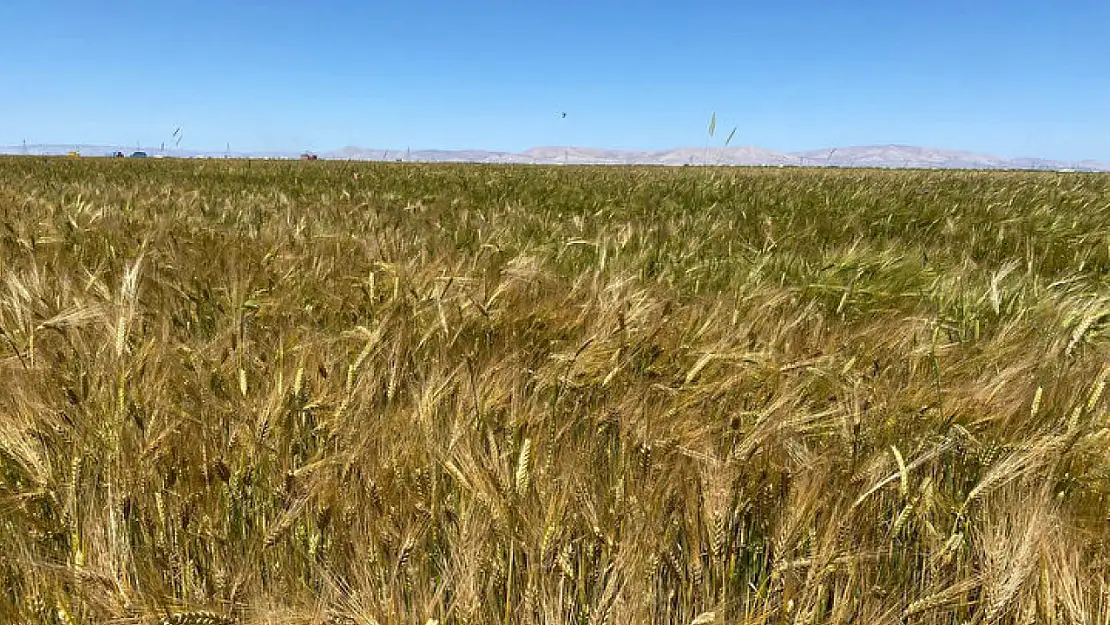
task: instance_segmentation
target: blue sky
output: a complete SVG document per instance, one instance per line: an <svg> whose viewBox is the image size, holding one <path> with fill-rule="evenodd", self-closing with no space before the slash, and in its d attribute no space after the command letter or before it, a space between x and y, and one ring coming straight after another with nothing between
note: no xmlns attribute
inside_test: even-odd
<svg viewBox="0 0 1110 625"><path fill-rule="evenodd" d="M832 146L901 143L982 151L1001 155L1110 159L1110 3L1106 0L1002 0L686 2L404 0L380 3L330 0L1 0L0 10L0 145L29 143L160 144L183 126L183 147L222 150L229 141L233 150L326 150L340 147L521 149L542 144L641 149L704 145L709 115L716 110L719 131L739 127L733 143L786 151Z"/></svg>

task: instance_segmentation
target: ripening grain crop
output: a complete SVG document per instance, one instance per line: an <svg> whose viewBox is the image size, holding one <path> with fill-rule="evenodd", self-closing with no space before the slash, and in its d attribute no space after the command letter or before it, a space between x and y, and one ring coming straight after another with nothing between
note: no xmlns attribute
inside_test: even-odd
<svg viewBox="0 0 1110 625"><path fill-rule="evenodd" d="M1110 176L1044 173L536 167L118 160L0 159L0 622L34 624L600 624L1110 623L1110 211Z"/></svg>

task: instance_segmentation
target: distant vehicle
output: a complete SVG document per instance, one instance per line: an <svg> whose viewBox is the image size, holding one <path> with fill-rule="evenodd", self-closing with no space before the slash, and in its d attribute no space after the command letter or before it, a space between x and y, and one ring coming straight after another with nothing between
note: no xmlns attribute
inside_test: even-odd
<svg viewBox="0 0 1110 625"><path fill-rule="evenodd" d="M130 156L130 158L147 158L148 156L146 152L140 151L134 151Z"/></svg>
<svg viewBox="0 0 1110 625"><path fill-rule="evenodd" d="M115 158L123 158L126 156L125 155L122 151L118 151L111 155L111 156Z"/></svg>
<svg viewBox="0 0 1110 625"><path fill-rule="evenodd" d="M68 158L69 157L78 157L80 156L79 152L75 151L71 151L67 153Z"/></svg>
<svg viewBox="0 0 1110 625"><path fill-rule="evenodd" d="M305 153L300 156L300 160L305 161L314 161L318 160L318 156L315 154L309 153Z"/></svg>

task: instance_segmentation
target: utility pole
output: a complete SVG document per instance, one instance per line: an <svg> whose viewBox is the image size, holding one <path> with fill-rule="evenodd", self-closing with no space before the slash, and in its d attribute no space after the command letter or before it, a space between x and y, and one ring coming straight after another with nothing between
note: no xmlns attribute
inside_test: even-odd
<svg viewBox="0 0 1110 625"><path fill-rule="evenodd" d="M564 133L563 131L564 154L563 164L565 167L568 163L569 147L567 144L567 135L565 131L566 125L564 122L563 127ZM561 114L560 119L567 119L567 114L564 110Z"/></svg>

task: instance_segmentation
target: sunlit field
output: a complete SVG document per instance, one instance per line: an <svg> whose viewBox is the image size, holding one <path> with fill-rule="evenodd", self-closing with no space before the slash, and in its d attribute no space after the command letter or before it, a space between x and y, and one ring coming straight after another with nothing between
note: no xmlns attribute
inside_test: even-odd
<svg viewBox="0 0 1110 625"><path fill-rule="evenodd" d="M24 624L638 625L1110 623L1110 204L1110 174L690 168L635 168L12 158L0 161L0 622Z"/></svg>

